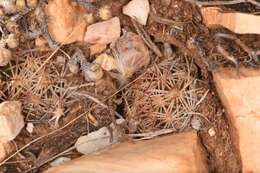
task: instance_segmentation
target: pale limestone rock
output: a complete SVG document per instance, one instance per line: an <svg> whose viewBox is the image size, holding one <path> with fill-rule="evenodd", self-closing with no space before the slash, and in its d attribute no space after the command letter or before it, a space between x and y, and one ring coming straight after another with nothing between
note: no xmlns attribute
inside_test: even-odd
<svg viewBox="0 0 260 173"><path fill-rule="evenodd" d="M123 7L123 14L127 15L140 23L140 24L145 25L147 21L150 9L149 5L149 1L147 0L131 0L127 5Z"/></svg>
<svg viewBox="0 0 260 173"><path fill-rule="evenodd" d="M206 160L205 156L202 150L202 147L195 132L185 132L177 134L160 137L150 140L144 140L136 143L131 141L115 145L112 148L99 153L94 153L66 163L57 167L49 169L46 173L95 173L131 173L135 172L140 173L206 173L208 172Z"/></svg>
<svg viewBox="0 0 260 173"><path fill-rule="evenodd" d="M93 24L87 27L87 30L85 34L84 40L86 43L97 44L107 44L111 43L115 41L120 37L121 29L120 25L120 21L118 17L114 17L109 20Z"/></svg>
<svg viewBox="0 0 260 173"><path fill-rule="evenodd" d="M236 70L221 69L216 73L214 75L214 81L217 88L218 93L224 106L226 110L228 119L231 125L231 129L233 138L235 142L237 149L240 150L243 168L243 172L247 173L252 172L260 172L260 161L259 157L260 149L260 97L260 70L255 70L240 68L240 77L237 77Z"/></svg>
<svg viewBox="0 0 260 173"><path fill-rule="evenodd" d="M19 134L21 130L24 126L24 122L23 117L21 113L22 109L21 107L21 103L17 101L6 101L0 104L0 142L7 142L12 140Z"/></svg>

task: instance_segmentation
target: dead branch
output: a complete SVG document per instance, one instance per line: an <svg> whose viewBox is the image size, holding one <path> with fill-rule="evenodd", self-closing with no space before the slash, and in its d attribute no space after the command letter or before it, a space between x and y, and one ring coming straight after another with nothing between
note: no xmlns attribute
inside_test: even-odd
<svg viewBox="0 0 260 173"><path fill-rule="evenodd" d="M169 19L161 17L156 15L155 13L151 12L150 15L151 20L155 21L155 22L171 26L177 26L175 25L180 26L181 26L185 23L188 23L186 22L182 22L176 21Z"/></svg>
<svg viewBox="0 0 260 173"><path fill-rule="evenodd" d="M257 52L259 51L255 51L253 50L249 47L243 42L234 35L222 33L217 33L219 34L214 35L219 38L224 38L229 39L235 41L235 43L239 45L248 55L248 56L256 62L258 62L258 56Z"/></svg>
<svg viewBox="0 0 260 173"><path fill-rule="evenodd" d="M260 2L258 2L254 0L238 0L222 1L205 1L201 2L203 1L191 0L184 0L187 2L198 5L200 7L205 6L209 6L224 5L232 5L242 3L250 3L256 6L260 7Z"/></svg>
<svg viewBox="0 0 260 173"><path fill-rule="evenodd" d="M159 131L145 133L137 134L128 134L129 137L134 138L140 138L135 140L136 141L145 140L154 138L155 137L163 135L168 134L175 132L175 130L173 129L164 129L160 130L157 130Z"/></svg>
<svg viewBox="0 0 260 173"><path fill-rule="evenodd" d="M150 49L159 57L163 56L162 55L161 51L159 49L152 41L150 37L144 29L143 26L142 26L137 22L135 20L131 19L132 22L138 34L143 40Z"/></svg>

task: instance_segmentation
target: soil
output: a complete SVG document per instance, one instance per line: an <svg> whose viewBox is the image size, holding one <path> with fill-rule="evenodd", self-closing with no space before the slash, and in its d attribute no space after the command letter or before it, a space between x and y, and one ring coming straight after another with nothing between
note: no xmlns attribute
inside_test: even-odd
<svg viewBox="0 0 260 173"><path fill-rule="evenodd" d="M194 63L198 70L196 75L198 79L202 81L201 87L209 91L199 108L199 112L209 119L210 122L204 121L202 127L198 132L202 144L207 154L208 162L210 168L210 172L223 173L228 172L233 173L237 173L241 172L242 168L240 157L238 152L234 147L234 143L230 135L230 126L227 121L225 113L216 93L212 79L212 73L220 66L227 66L234 69L236 67L226 59L217 53L215 47L220 42L231 52L233 56L239 57L238 62L246 66L254 67L258 66L243 50L229 40L217 40L213 37L215 33L222 32L230 34L226 29L209 29L202 23L202 19L198 7L182 0L150 0L151 10L157 16L170 19L179 22L175 25L169 25L150 17L144 29L151 35L152 39L161 50L163 50L163 43L170 43L175 54L181 54L188 58L188 61ZM72 147L79 136L86 134L99 128L108 125L115 120L114 109L127 118L124 114L124 105L117 102L122 93L118 90L120 83L113 84L114 80L108 79L104 80L103 88L99 89L103 93L95 92L95 86L82 89L91 93L97 93L95 96L109 105L111 110L105 109L92 102L81 99L74 102L70 107L66 116L60 118L59 124L55 127L53 123L49 123L50 116L43 119L34 116L32 120L36 125L32 134L23 129L13 143L15 151L27 145L28 146L9 160L0 168L0 172L12 173L29 172L42 172L49 167L48 161L54 156ZM94 3L97 9L103 5L108 5L112 7L113 16L118 16L123 29L128 30L135 31L130 18L125 16L121 12L121 8L129 1L125 0L102 0ZM37 57L42 56L37 51L33 53L34 45L33 41L29 41L19 47L15 52L16 58L26 58L30 56ZM260 36L253 36L245 35L239 37L244 43L253 49L259 49ZM260 10L250 6L242 4L237 6L228 6L223 9L256 12ZM74 47L84 47L79 44L71 44L61 48L68 53L72 52ZM82 155L72 150L65 155L74 158L78 157ZM76 85L81 85L77 76L69 76L71 81ZM214 136L210 136L208 130L213 127L216 133ZM153 61L160 61L164 58L158 59L155 54L151 53ZM32 143L29 142L42 136L46 136ZM85 111L89 111L93 116L89 117ZM51 51L44 53L49 56ZM63 54L60 51L56 56ZM23 50L29 50L27 53ZM130 83L134 78L128 81Z"/></svg>

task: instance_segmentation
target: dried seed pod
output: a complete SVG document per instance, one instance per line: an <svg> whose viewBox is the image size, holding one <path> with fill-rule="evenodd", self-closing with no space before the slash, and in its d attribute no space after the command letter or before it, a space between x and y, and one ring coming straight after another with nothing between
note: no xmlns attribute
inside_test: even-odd
<svg viewBox="0 0 260 173"><path fill-rule="evenodd" d="M29 8L33 8L37 7L38 4L38 0L27 0L27 4Z"/></svg>
<svg viewBox="0 0 260 173"><path fill-rule="evenodd" d="M6 43L9 48L14 48L18 47L19 43L19 41L16 35L14 34L9 34L6 40Z"/></svg>
<svg viewBox="0 0 260 173"><path fill-rule="evenodd" d="M6 66L11 59L11 51L5 48L0 48L0 66Z"/></svg>
<svg viewBox="0 0 260 173"><path fill-rule="evenodd" d="M71 73L76 74L78 73L80 69L79 65L77 61L73 59L70 59L68 62L68 67Z"/></svg>
<svg viewBox="0 0 260 173"><path fill-rule="evenodd" d="M18 26L16 22L12 21L8 21L6 24L6 29L11 33L18 33L19 29L18 31Z"/></svg>
<svg viewBox="0 0 260 173"><path fill-rule="evenodd" d="M20 11L24 10L26 8L26 4L25 0L16 0L16 8Z"/></svg>
<svg viewBox="0 0 260 173"><path fill-rule="evenodd" d="M112 18L112 14L111 7L107 5L106 5L102 7L101 7L98 12L99 16L102 20L107 20L111 18Z"/></svg>
<svg viewBox="0 0 260 173"><path fill-rule="evenodd" d="M1 0L0 2L0 6L2 6L4 10L4 12L8 14L16 12L16 9L15 0Z"/></svg>
<svg viewBox="0 0 260 173"><path fill-rule="evenodd" d="M95 63L91 64L90 65L87 69L85 69L83 70L84 76L86 81L91 81L95 82L99 80L103 77L104 73L100 65Z"/></svg>

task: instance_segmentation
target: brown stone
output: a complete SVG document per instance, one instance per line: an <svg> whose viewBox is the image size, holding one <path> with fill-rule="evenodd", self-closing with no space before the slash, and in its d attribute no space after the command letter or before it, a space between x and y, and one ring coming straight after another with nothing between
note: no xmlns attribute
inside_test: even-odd
<svg viewBox="0 0 260 173"><path fill-rule="evenodd" d="M221 69L214 76L214 81L218 92L222 102L227 112L228 118L231 124L231 129L234 140L235 140L237 149L240 150L241 157L243 170L244 173L255 172L260 172L260 147L260 105L260 70L254 70L250 69L240 68L240 77L237 76L235 70Z"/></svg>
<svg viewBox="0 0 260 173"><path fill-rule="evenodd" d="M45 11L49 19L48 24L48 30L53 40L54 40L59 43L67 44L72 43L78 41L83 41L83 39L85 31L87 25L87 21L85 19L85 15L87 14L87 10L84 7L73 4L71 0L53 0L49 1Z"/></svg>
<svg viewBox="0 0 260 173"><path fill-rule="evenodd" d="M24 126L24 122L23 117L21 113L21 103L17 101L5 101L0 104L0 142L1 142L5 143L14 139L19 133L23 127Z"/></svg>
<svg viewBox="0 0 260 173"><path fill-rule="evenodd" d="M95 173L134 173L132 172L141 173L174 173L172 172L181 173L207 173L207 167L204 159L205 159L200 145L198 142L198 138L196 132L187 132L183 133L160 137L150 140L146 140L135 143L131 142L127 142L113 146L112 148L102 152L84 156L80 158L60 166L49 169L46 173Z"/></svg>

